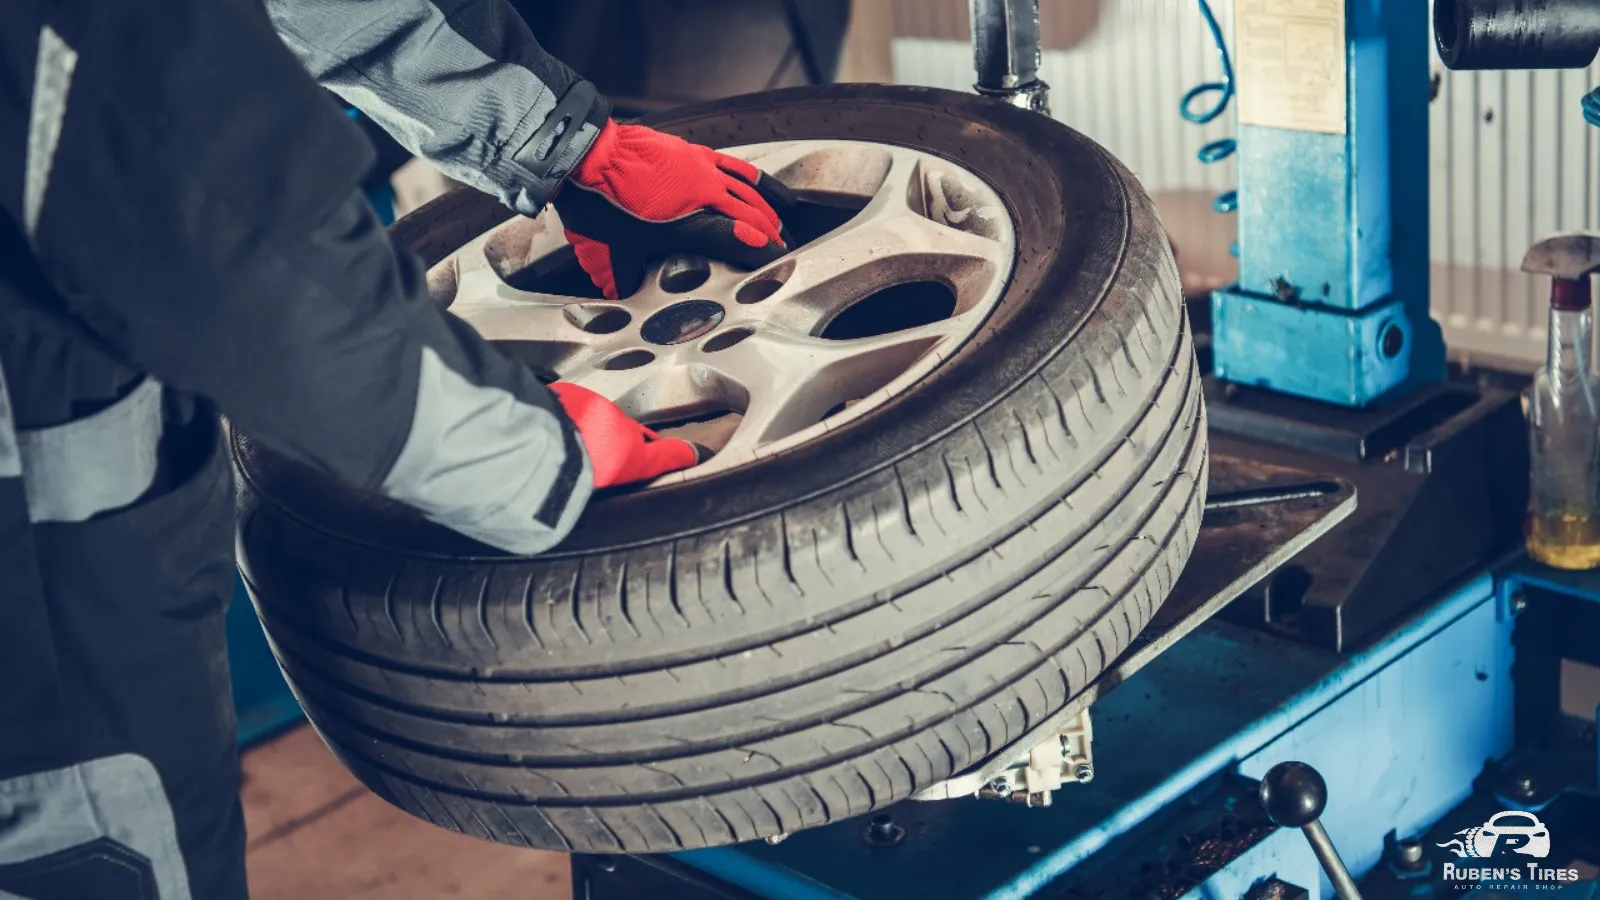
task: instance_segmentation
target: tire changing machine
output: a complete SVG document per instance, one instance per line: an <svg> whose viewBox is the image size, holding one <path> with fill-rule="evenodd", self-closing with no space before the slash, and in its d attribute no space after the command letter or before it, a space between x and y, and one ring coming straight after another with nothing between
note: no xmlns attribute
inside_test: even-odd
<svg viewBox="0 0 1600 900"><path fill-rule="evenodd" d="M1568 898L1600 898L1600 759L1593 723L1562 714L1561 671L1574 662L1600 667L1600 574L1559 574L1531 565L1519 550L1529 462L1517 381L1485 373L1448 375L1438 328L1428 316L1427 187L1428 22L1420 4L1403 0L1235 0L1238 68L1221 87L1239 86L1239 282L1190 306L1207 381L1213 470L1199 544L1171 597L1129 651L1057 716L974 768L870 819L846 821L767 843L648 857L574 856L574 897L595 900L706 898L796 900L1298 898L1483 898L1532 889ZM1048 114L1048 86L1039 80L1038 0L971 0L979 93ZM1581 0L1437 0L1439 6L1528 7L1511 42L1538 48L1542 27L1568 41Z"/></svg>

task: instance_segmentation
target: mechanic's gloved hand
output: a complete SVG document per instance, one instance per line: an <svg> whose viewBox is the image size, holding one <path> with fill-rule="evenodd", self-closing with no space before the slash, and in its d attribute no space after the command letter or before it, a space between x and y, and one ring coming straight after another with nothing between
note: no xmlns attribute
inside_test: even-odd
<svg viewBox="0 0 1600 900"><path fill-rule="evenodd" d="M703 453L695 444L678 439L662 438L625 414L619 407L601 395L578 385L559 381L549 385L576 429L590 459L595 489L650 480L665 474L690 467L701 461Z"/></svg>
<svg viewBox="0 0 1600 900"><path fill-rule="evenodd" d="M618 124L609 120L587 153L566 179L553 201L583 269L610 300L630 296L640 287L647 262L678 252L692 253L751 268L772 262L785 252L779 215L795 202L786 187L751 164L644 126Z"/></svg>

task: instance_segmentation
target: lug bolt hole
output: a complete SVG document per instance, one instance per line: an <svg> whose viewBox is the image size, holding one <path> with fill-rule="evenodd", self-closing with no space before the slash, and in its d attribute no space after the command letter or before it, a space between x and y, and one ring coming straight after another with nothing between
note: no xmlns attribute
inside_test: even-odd
<svg viewBox="0 0 1600 900"><path fill-rule="evenodd" d="M701 257L686 255L677 255L668 259L661 270L658 282L662 290L671 293L682 293L694 290L706 282L711 274L708 261Z"/></svg>
<svg viewBox="0 0 1600 900"><path fill-rule="evenodd" d="M618 354L607 359L602 365L603 369L614 371L638 368L655 361L655 355L648 350L630 350Z"/></svg>
<svg viewBox="0 0 1600 900"><path fill-rule="evenodd" d="M764 278L744 285L736 292L736 301L741 304L753 304L763 301L778 291L783 285L783 281L772 278Z"/></svg>
<svg viewBox="0 0 1600 900"><path fill-rule="evenodd" d="M571 324L587 333L599 335L611 334L621 330L629 325L632 318L630 314L621 308L588 304L572 304L563 310L564 315Z"/></svg>
<svg viewBox="0 0 1600 900"><path fill-rule="evenodd" d="M753 331L747 328L733 328L713 336L702 345L701 350L707 353L712 353L727 349L741 342L752 335Z"/></svg>

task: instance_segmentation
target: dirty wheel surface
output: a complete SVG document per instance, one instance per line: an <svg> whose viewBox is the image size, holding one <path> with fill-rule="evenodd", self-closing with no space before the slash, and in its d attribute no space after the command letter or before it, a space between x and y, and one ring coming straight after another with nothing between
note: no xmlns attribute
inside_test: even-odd
<svg viewBox="0 0 1600 900"><path fill-rule="evenodd" d="M1065 704L1129 644L1171 589L1198 531L1206 471L1204 415L1176 268L1150 200L1121 165L1082 135L1034 113L960 94L915 88L851 85L774 92L670 111L649 124L745 157L791 185L805 202L788 223L797 250L756 273L687 258L662 261L636 297L608 304L586 287L552 217L517 219L484 194L452 193L395 224L395 239L425 259L435 299L542 373L588 384L649 423L720 448L709 464L646 487L599 498L563 546L539 558L510 558L431 525L401 506L351 490L236 435L233 452L241 475L240 566L282 666L322 737L361 780L395 805L444 827L502 843L581 852L665 852L769 837L873 811L972 766Z"/></svg>

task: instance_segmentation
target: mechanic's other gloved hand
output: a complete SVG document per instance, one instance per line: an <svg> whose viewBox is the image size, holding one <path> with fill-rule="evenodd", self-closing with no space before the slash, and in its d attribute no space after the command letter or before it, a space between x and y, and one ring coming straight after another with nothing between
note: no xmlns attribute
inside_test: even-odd
<svg viewBox="0 0 1600 900"><path fill-rule="evenodd" d="M576 429L590 459L595 489L650 480L665 474L690 467L701 461L702 451L695 444L679 439L663 438L631 418L605 397L578 385L559 381L549 385Z"/></svg>
<svg viewBox="0 0 1600 900"><path fill-rule="evenodd" d="M609 300L630 296L640 287L647 262L675 253L693 253L753 269L772 261L785 253L779 214L795 203L786 187L751 164L644 126L619 124L609 120L587 153L566 179L553 200L581 266Z"/></svg>

